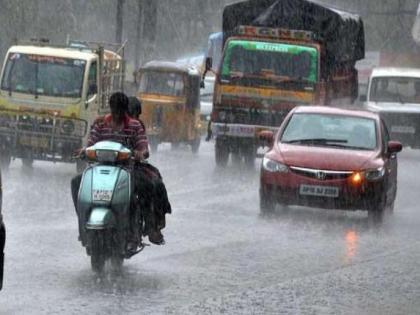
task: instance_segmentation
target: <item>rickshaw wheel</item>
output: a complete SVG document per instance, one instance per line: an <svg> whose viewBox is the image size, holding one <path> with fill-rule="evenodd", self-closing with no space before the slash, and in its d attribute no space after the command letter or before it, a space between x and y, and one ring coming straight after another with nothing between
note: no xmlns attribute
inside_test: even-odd
<svg viewBox="0 0 420 315"><path fill-rule="evenodd" d="M201 141L201 138L199 137L197 138L191 142L191 148L193 154L198 153Z"/></svg>

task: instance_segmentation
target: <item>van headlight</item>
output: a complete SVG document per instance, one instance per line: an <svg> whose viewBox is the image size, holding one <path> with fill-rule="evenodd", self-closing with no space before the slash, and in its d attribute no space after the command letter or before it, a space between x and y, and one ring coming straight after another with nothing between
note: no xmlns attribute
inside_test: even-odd
<svg viewBox="0 0 420 315"><path fill-rule="evenodd" d="M265 171L272 172L287 173L289 169L288 168L287 166L283 164L276 161L270 159L266 157L264 157L263 160L262 165Z"/></svg>
<svg viewBox="0 0 420 315"><path fill-rule="evenodd" d="M373 181L378 180L383 178L385 174L385 167L379 167L381 168L366 170L365 172L365 176L366 180Z"/></svg>

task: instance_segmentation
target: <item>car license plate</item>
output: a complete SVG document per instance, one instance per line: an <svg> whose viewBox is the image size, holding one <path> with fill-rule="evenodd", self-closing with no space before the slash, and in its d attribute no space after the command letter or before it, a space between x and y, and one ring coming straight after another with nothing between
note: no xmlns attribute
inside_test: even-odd
<svg viewBox="0 0 420 315"><path fill-rule="evenodd" d="M93 201L107 201L107 202L111 201L112 197L113 190L93 190Z"/></svg>
<svg viewBox="0 0 420 315"><path fill-rule="evenodd" d="M306 185L301 185L300 188L300 195L313 196L336 198L339 196L339 191L338 187L326 186Z"/></svg>
<svg viewBox="0 0 420 315"><path fill-rule="evenodd" d="M391 127L391 132L396 133L414 134L416 130L415 127L409 126L402 126L396 125Z"/></svg>
<svg viewBox="0 0 420 315"><path fill-rule="evenodd" d="M26 146L38 148L44 148L44 149L48 148L49 144L49 142L47 138L43 137L22 136L21 136L19 140L19 143L24 146Z"/></svg>

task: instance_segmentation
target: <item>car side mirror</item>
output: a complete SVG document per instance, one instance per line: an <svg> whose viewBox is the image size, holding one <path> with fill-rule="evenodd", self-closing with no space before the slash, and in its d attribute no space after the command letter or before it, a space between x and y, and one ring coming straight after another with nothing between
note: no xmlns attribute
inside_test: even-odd
<svg viewBox="0 0 420 315"><path fill-rule="evenodd" d="M273 132L269 130L264 130L266 131L261 131L259 134L259 139L261 143L265 146L272 147L274 143L274 134Z"/></svg>
<svg viewBox="0 0 420 315"><path fill-rule="evenodd" d="M200 84L200 88L203 89L205 88L205 84L204 80L201 80Z"/></svg>
<svg viewBox="0 0 420 315"><path fill-rule="evenodd" d="M210 71L212 68L213 64L212 59L211 57L207 57L205 61L205 67L206 71Z"/></svg>
<svg viewBox="0 0 420 315"><path fill-rule="evenodd" d="M367 95L361 95L359 98L360 102L366 102L367 100Z"/></svg>
<svg viewBox="0 0 420 315"><path fill-rule="evenodd" d="M388 153L392 154L397 153L402 151L402 144L400 142L396 141L389 141L388 144Z"/></svg>

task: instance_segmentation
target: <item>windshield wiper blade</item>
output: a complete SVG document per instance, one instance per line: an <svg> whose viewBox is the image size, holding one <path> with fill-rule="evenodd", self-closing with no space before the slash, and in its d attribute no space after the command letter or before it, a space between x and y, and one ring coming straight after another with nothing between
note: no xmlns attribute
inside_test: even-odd
<svg viewBox="0 0 420 315"><path fill-rule="evenodd" d="M348 143L348 141L344 139L337 139L317 138L310 138L308 139L297 139L286 141L284 141L284 143L291 144L296 143L300 143L304 144L308 143L325 144L333 144Z"/></svg>

